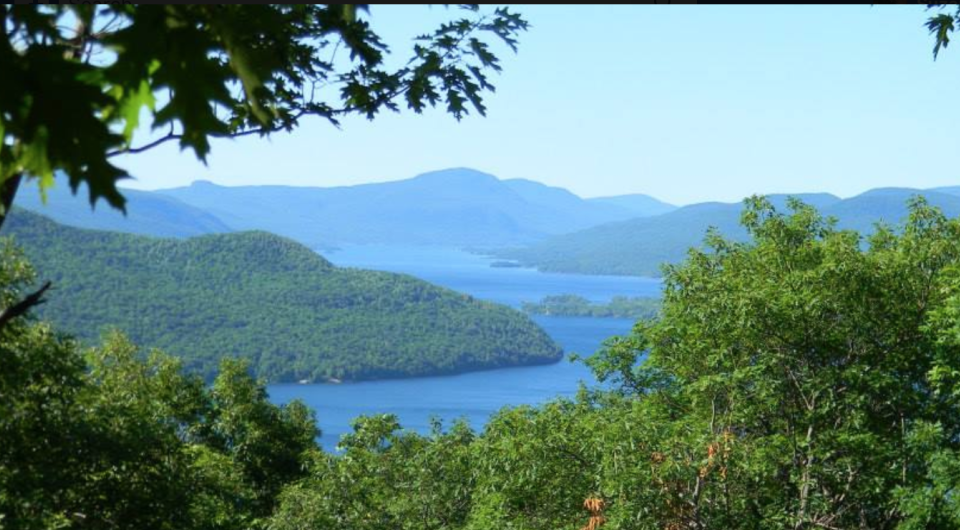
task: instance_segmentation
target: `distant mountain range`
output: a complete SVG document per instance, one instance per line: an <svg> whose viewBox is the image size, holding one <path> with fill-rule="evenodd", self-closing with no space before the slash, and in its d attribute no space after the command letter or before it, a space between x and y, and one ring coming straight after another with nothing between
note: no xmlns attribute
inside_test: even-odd
<svg viewBox="0 0 960 530"><path fill-rule="evenodd" d="M406 275L335 267L315 252L289 239L263 232L244 232L199 236L186 239L158 238L67 227L28 211L16 208L2 229L21 246L43 280L52 280L54 288L38 311L39 316L54 323L59 330L94 342L107 329L119 328L144 348L156 347L183 359L185 368L211 378L220 360L224 356L248 358L255 373L270 382L345 380L361 380L460 373L466 371L556 362L563 352L528 316L508 307L484 301Z"/></svg>
<svg viewBox="0 0 960 530"><path fill-rule="evenodd" d="M492 175L465 167L425 173L406 180L341 187L223 186L200 180L188 186L148 192L124 189L129 202L127 218L102 203L93 215L83 190L74 198L63 184L50 192L47 206L42 205L35 190L25 190L18 196L17 205L42 213L62 223L74 226L161 236L184 237L237 230L263 230L288 237L319 251L349 244L433 245L490 250L503 260L498 265L518 264L548 271L595 274L658 275L660 263L681 261L689 247L699 246L708 227L715 227L732 239L744 239L747 233L738 225L742 203L707 202L679 208L642 194L583 199L567 190L524 179L501 180ZM876 221L895 223L903 219L910 196L921 193L951 216L960 213L960 185L923 191L905 188L879 188L846 200L824 193L795 195L827 215L837 216L841 227L868 233ZM772 195L773 202L783 209L787 195Z"/></svg>
<svg viewBox="0 0 960 530"><path fill-rule="evenodd" d="M948 194L960 196L960 186L953 186L949 187L945 187L933 188L932 191L935 191Z"/></svg>
<svg viewBox="0 0 960 530"><path fill-rule="evenodd" d="M496 252L496 256L547 271L573 273L658 276L660 264L681 261L690 247L700 247L708 227L715 227L726 237L736 240L746 240L747 233L739 224L743 203L701 203L680 208L662 215L605 224L569 234L556 236L524 248L509 249ZM960 186L927 191L904 188L878 188L846 200L827 194L798 194L794 196L816 207L823 215L836 217L840 228L854 229L867 234L879 220L893 225L903 220L908 211L907 202L914 195L924 195L931 204L940 208L949 216L960 216ZM770 199L779 210L785 209L788 195L771 195Z"/></svg>
<svg viewBox="0 0 960 530"><path fill-rule="evenodd" d="M76 197L72 194L64 178L58 178L55 186L47 191L46 205L42 200L41 196L33 186L23 186L17 195L15 205L45 215L58 222L69 226L155 236L183 238L199 235L233 231L214 215L165 195L150 192L127 189L121 190L127 201L127 216L100 200L95 210L91 207L85 185L79 189Z"/></svg>
<svg viewBox="0 0 960 530"><path fill-rule="evenodd" d="M220 186L203 180L184 187L147 192L123 190L131 201L128 220L111 210L101 205L96 216L92 215L84 194L71 199L65 185L57 188L45 209L34 190L25 191L16 204L74 226L178 237L224 231L258 229L289 237L314 248L328 248L343 244L379 243L471 247L498 247L531 243L553 235L567 233L603 223L663 213L676 208L646 195L583 199L566 190L527 180L500 180L489 174L470 169L458 168L426 173L407 180L344 187ZM191 224L196 232L184 232Z"/></svg>
<svg viewBox="0 0 960 530"><path fill-rule="evenodd" d="M531 243L552 235L566 233L611 221L650 215L670 206L651 199L656 208L624 206L611 207L601 202L585 200L565 190L526 180L500 180L492 175L469 169L459 168L426 173L407 180L343 187L320 188L277 186L222 187L208 182L197 182L187 187L157 191L211 213L236 229L263 229L295 239L311 246L382 243L417 245L496 246Z"/></svg>
<svg viewBox="0 0 960 530"><path fill-rule="evenodd" d="M642 194L627 194L629 195L613 196L587 199L590 203L608 205L612 207L626 208L628 210L636 212L644 212L644 217L660 215L677 209L677 206L660 201L648 195Z"/></svg>

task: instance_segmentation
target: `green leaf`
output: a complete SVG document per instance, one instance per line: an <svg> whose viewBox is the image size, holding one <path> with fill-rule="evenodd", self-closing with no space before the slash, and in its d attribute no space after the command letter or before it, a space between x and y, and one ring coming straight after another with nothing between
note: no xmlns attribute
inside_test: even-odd
<svg viewBox="0 0 960 530"><path fill-rule="evenodd" d="M119 113L124 122L123 136L128 144L132 141L133 134L139 125L141 109L145 107L152 111L154 110L156 101L151 87L147 80L143 80L135 91L126 94L120 99L119 108Z"/></svg>
<svg viewBox="0 0 960 530"><path fill-rule="evenodd" d="M941 48L946 48L950 40L949 35L954 29L954 18L946 14L940 14L927 20L926 25L931 34L935 34L935 45L933 51L934 58L936 59Z"/></svg>

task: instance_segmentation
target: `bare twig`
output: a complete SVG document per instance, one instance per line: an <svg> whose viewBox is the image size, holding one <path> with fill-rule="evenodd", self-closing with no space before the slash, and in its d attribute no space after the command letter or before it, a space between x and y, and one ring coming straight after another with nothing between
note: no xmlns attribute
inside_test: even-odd
<svg viewBox="0 0 960 530"><path fill-rule="evenodd" d="M51 286L51 281L46 281L38 290L28 295L22 300L4 310L0 314L0 330L13 319L22 316L32 308L38 306L46 301L42 298L44 294Z"/></svg>

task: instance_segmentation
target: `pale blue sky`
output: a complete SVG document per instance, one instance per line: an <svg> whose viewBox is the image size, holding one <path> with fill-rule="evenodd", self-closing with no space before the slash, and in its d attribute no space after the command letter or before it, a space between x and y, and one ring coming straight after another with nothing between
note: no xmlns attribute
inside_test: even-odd
<svg viewBox="0 0 960 530"><path fill-rule="evenodd" d="M935 63L931 55L932 39L923 26L928 14L922 6L645 6L518 6L533 28L522 36L518 55L502 50L504 72L493 80L499 90L487 97L488 117L471 116L459 123L441 111L381 115L377 120L349 119L340 131L319 120L308 121L291 134L215 142L207 168L173 144L120 161L138 178L123 185L148 189L184 185L201 178L227 185L270 184L330 186L403 179L425 171L456 166L473 167L506 178L527 178L566 188L585 197L643 192L679 204L711 200L733 201L753 193L824 191L847 197L880 186L928 187L960 184L960 108L956 97L960 82L960 49L947 49ZM402 56L412 37L454 14L441 8L372 6L373 26Z"/></svg>

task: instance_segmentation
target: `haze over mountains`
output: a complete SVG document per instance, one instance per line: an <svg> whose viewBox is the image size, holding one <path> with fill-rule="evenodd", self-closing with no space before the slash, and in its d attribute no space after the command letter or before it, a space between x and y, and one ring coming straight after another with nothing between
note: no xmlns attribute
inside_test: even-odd
<svg viewBox="0 0 960 530"><path fill-rule="evenodd" d="M147 191L124 189L123 193L127 201L127 216L101 201L94 210L90 205L85 184L74 197L64 178L58 178L55 186L47 191L46 205L34 186L23 186L15 199L16 206L43 214L60 223L76 227L124 232L136 234L183 238L199 235L233 231L226 224L211 214L167 196Z"/></svg>
<svg viewBox="0 0 960 530"><path fill-rule="evenodd" d="M567 190L524 179L500 180L492 175L465 167L428 172L406 180L343 187L223 186L200 180L189 186L148 192L125 190L130 203L128 218L102 204L93 216L83 192L75 199L63 185L53 191L45 208L36 193L21 193L17 204L73 226L164 236L182 237L235 230L263 230L291 238L319 251L352 244L430 245L494 249L499 257L548 271L595 274L658 275L660 263L682 260L689 247L699 245L711 225L730 238L744 239L747 233L738 225L742 203L700 203L679 208L642 194L584 199ZM960 185L924 191L906 188L879 188L845 200L823 192L793 195L840 220L840 227L869 232L876 221L899 222L906 213L909 197L921 193L951 216L960 213ZM787 195L772 195L773 202L783 209Z"/></svg>
<svg viewBox="0 0 960 530"><path fill-rule="evenodd" d="M595 274L658 276L661 263L674 263L683 259L689 248L700 246L709 227L715 227L722 235L735 240L745 240L748 234L739 223L743 203L702 203L684 207L662 215L606 224L569 234L554 237L527 247L499 251L497 255L544 271ZM877 221L895 225L902 221L908 213L908 202L914 195L923 195L931 205L939 207L949 217L960 215L960 188L947 188L940 191L903 188L878 188L848 199L842 199L829 194L801 194L791 195L817 208L823 215L836 217L840 228L853 229L865 234L870 232ZM772 195L768 197L778 210L785 211L788 195Z"/></svg>
<svg viewBox="0 0 960 530"><path fill-rule="evenodd" d="M426 173L408 180L344 187L319 188L278 186L253 186L225 187L206 182L195 182L192 186L156 191L213 214L235 229L262 229L292 238L312 246L348 244L397 243L414 245L497 246L533 243L549 236L570 232L604 223L660 213L673 207L651 198L649 204L612 205L602 201L585 200L565 190L526 180L500 180L492 175L469 169L458 168Z"/></svg>
<svg viewBox="0 0 960 530"><path fill-rule="evenodd" d="M960 196L960 186L951 186L949 187L945 187L933 188L932 192L933 191L937 191L937 192Z"/></svg>
<svg viewBox="0 0 960 530"><path fill-rule="evenodd" d="M148 192L125 190L131 201L129 219L101 204L92 216L84 192L72 199L63 181L50 196L47 207L42 207L38 194L25 191L17 204L73 226L177 237L234 230L260 229L292 238L313 248L327 248L342 244L395 243L415 245L474 246L496 247L525 244L603 223L663 213L676 207L647 196L639 195L598 199L583 199L566 190L525 179L503 180L476 170L457 168L426 173L407 180L344 187L222 186L201 180L185 187Z"/></svg>

